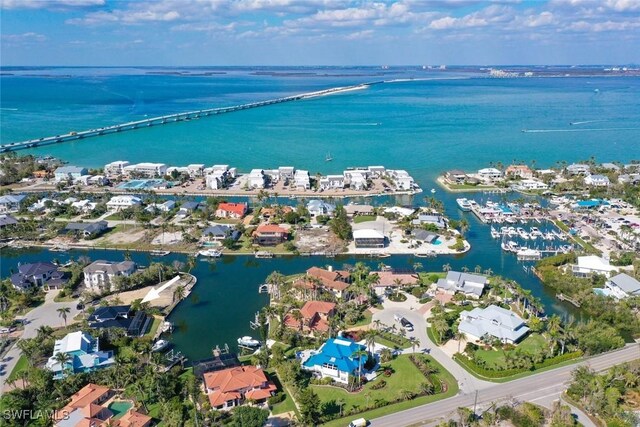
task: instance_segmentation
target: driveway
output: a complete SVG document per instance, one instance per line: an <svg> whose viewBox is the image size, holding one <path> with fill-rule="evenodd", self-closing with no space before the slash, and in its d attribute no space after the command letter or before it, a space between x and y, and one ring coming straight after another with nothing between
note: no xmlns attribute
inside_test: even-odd
<svg viewBox="0 0 640 427"><path fill-rule="evenodd" d="M400 327L399 323L394 320L394 315L398 314L404 317L414 325L414 332L407 332L407 337L414 337L419 340L420 345L416 352L426 351L439 363L457 379L461 392L465 394L488 388L494 385L493 383L479 379L470 374L429 339L426 330L428 324L420 309L422 306L415 297L408 295L408 300L402 303L398 303L386 300L383 303L383 309L375 313L372 317L372 321L379 320L383 325ZM403 351L404 354L408 354L414 351L410 348Z"/></svg>
<svg viewBox="0 0 640 427"><path fill-rule="evenodd" d="M64 307L68 307L70 311L67 318L67 323L72 323L74 318L79 312L76 307L77 302L54 302L55 295L59 292L55 290L46 293L44 304L28 312L23 318L25 322L24 330L21 338L25 339L29 338L33 338L37 336L37 330L40 326L47 325L55 328L64 326L64 321L59 316L57 309ZM0 373L0 394L2 394L6 379L12 371L20 356L20 351L15 343L6 354L3 362L4 368Z"/></svg>

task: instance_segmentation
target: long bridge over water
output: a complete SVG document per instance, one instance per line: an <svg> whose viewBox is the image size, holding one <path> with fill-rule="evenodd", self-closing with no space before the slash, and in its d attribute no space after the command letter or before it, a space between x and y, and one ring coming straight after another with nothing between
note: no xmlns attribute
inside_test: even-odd
<svg viewBox="0 0 640 427"><path fill-rule="evenodd" d="M295 95L268 100L226 107L221 107L178 113L135 121L77 132L73 131L69 133L0 145L0 153L39 147L54 144L127 131L159 125L192 120L204 117L261 107L288 102L312 98L332 94L367 88L368 86L383 82L373 82L343 87L337 87L314 92Z"/></svg>

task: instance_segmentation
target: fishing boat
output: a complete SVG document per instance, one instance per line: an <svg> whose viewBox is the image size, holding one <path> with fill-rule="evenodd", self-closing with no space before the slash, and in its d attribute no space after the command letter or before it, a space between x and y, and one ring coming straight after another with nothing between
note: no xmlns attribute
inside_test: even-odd
<svg viewBox="0 0 640 427"><path fill-rule="evenodd" d="M237 343L241 346L248 347L256 347L260 346L260 341L257 340L249 336L244 336L242 337L237 339Z"/></svg>
<svg viewBox="0 0 640 427"><path fill-rule="evenodd" d="M165 349L169 346L170 343L168 341L161 339L154 343L151 349L152 352L157 352L161 351Z"/></svg>
<svg viewBox="0 0 640 427"><path fill-rule="evenodd" d="M218 250L214 249L205 249L207 250L202 250L198 252L198 255L205 257L212 258L218 258L222 256L222 252Z"/></svg>
<svg viewBox="0 0 640 427"><path fill-rule="evenodd" d="M464 198L460 198L456 199L456 201L457 203L459 208L463 211L467 212L471 210L472 206L472 205L468 199Z"/></svg>
<svg viewBox="0 0 640 427"><path fill-rule="evenodd" d="M539 260L541 257L541 253L539 250L523 247L516 252L517 259L522 260Z"/></svg>
<svg viewBox="0 0 640 427"><path fill-rule="evenodd" d="M168 251L158 250L153 250L149 252L151 256L161 257L169 255L172 252Z"/></svg>
<svg viewBox="0 0 640 427"><path fill-rule="evenodd" d="M518 244L514 241L508 241L507 244L507 251L512 252L517 252L519 248Z"/></svg>
<svg viewBox="0 0 640 427"><path fill-rule="evenodd" d="M520 238L525 239L523 240L528 240L530 237L529 233L524 230L523 228L519 227L516 230Z"/></svg>
<svg viewBox="0 0 640 427"><path fill-rule="evenodd" d="M434 251L430 251L428 252L418 252L414 254L415 257L420 258L429 258L436 257L436 253Z"/></svg>
<svg viewBox="0 0 640 427"><path fill-rule="evenodd" d="M531 227L529 232L531 239L535 240L536 239L539 237L543 237L543 233L536 227Z"/></svg>
<svg viewBox="0 0 640 427"><path fill-rule="evenodd" d="M515 228L511 226L507 228L507 235L511 237L512 237L518 234Z"/></svg>
<svg viewBox="0 0 640 427"><path fill-rule="evenodd" d="M501 237L501 233L499 232L492 226L491 229L491 237L495 239L499 238Z"/></svg>
<svg viewBox="0 0 640 427"><path fill-rule="evenodd" d="M168 333L172 332L174 327L173 323L165 320L161 326L161 333Z"/></svg>
<svg viewBox="0 0 640 427"><path fill-rule="evenodd" d="M270 252L266 251L257 251L255 254L255 258L273 258L274 254Z"/></svg>
<svg viewBox="0 0 640 427"><path fill-rule="evenodd" d="M328 152L325 158L325 161L328 162L332 161L333 159L333 157L332 157L330 152Z"/></svg>

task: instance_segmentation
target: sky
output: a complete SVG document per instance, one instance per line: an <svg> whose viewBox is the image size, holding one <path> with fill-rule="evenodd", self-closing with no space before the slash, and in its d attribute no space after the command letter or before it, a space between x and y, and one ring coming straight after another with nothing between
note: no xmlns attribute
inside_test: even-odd
<svg viewBox="0 0 640 427"><path fill-rule="evenodd" d="M145 65L183 66L210 65L449 65L559 64L640 64L640 0L497 0L493 1L455 0L89 0L0 0L0 65L84 65L107 66Z"/></svg>

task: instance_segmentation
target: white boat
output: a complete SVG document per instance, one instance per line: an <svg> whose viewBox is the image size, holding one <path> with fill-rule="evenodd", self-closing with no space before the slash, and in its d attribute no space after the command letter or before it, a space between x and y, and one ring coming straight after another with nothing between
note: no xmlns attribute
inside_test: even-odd
<svg viewBox="0 0 640 427"><path fill-rule="evenodd" d="M530 236L532 239L536 239L539 237L543 237L543 233L536 227L531 227L529 232Z"/></svg>
<svg viewBox="0 0 640 427"><path fill-rule="evenodd" d="M553 240L555 239L555 235L553 233L549 232L547 232L544 236L545 239L548 240Z"/></svg>
<svg viewBox="0 0 640 427"><path fill-rule="evenodd" d="M530 236L529 235L523 228L519 227L516 230L520 238L525 239L523 240L528 240Z"/></svg>
<svg viewBox="0 0 640 427"><path fill-rule="evenodd" d="M157 352L161 351L169 346L170 343L168 341L161 339L160 339L153 344L151 351L153 352Z"/></svg>
<svg viewBox="0 0 640 427"><path fill-rule="evenodd" d="M244 336L242 337L237 339L237 343L242 346L247 347L256 347L260 346L260 341L257 340L249 336Z"/></svg>
<svg viewBox="0 0 640 427"><path fill-rule="evenodd" d="M160 257L168 255L172 252L169 251L155 250L150 251L150 253L151 256L156 256Z"/></svg>
<svg viewBox="0 0 640 427"><path fill-rule="evenodd" d="M516 219L512 217L509 217L505 219L506 222L512 224L518 223Z"/></svg>
<svg viewBox="0 0 640 427"><path fill-rule="evenodd" d="M333 157L332 157L330 152L328 152L325 158L325 161L328 162L332 161L333 159Z"/></svg>
<svg viewBox="0 0 640 427"><path fill-rule="evenodd" d="M66 252L70 250L69 246L65 245L59 245L54 247L49 251L56 252Z"/></svg>
<svg viewBox="0 0 640 427"><path fill-rule="evenodd" d="M161 332L164 333L168 333L172 332L174 325L170 322L165 320L161 326Z"/></svg>
<svg viewBox="0 0 640 427"><path fill-rule="evenodd" d="M273 258L274 254L270 252L266 251L257 251L255 254L255 258Z"/></svg>
<svg viewBox="0 0 640 427"><path fill-rule="evenodd" d="M515 228L513 227L508 227L507 230L507 234L511 237L512 237L518 234Z"/></svg>
<svg viewBox="0 0 640 427"><path fill-rule="evenodd" d="M472 205L468 199L464 198L460 198L456 199L456 201L457 203L459 208L463 211L467 212L471 210L472 206Z"/></svg>
<svg viewBox="0 0 640 427"><path fill-rule="evenodd" d="M510 252L517 252L519 248L518 244L514 241L511 241L507 242L507 250Z"/></svg>
<svg viewBox="0 0 640 427"><path fill-rule="evenodd" d="M501 237L501 233L499 232L492 226L491 229L491 237L495 239L499 238Z"/></svg>
<svg viewBox="0 0 640 427"><path fill-rule="evenodd" d="M433 188L429 191L433 194L437 192L436 191L435 188Z"/></svg>
<svg viewBox="0 0 640 427"><path fill-rule="evenodd" d="M516 252L516 254L518 259L521 260L539 260L541 257L541 253L539 250L523 247Z"/></svg>
<svg viewBox="0 0 640 427"><path fill-rule="evenodd" d="M202 250L198 252L198 255L205 257L214 258L218 258L222 256L222 252L218 250L214 249L205 249L207 250Z"/></svg>

